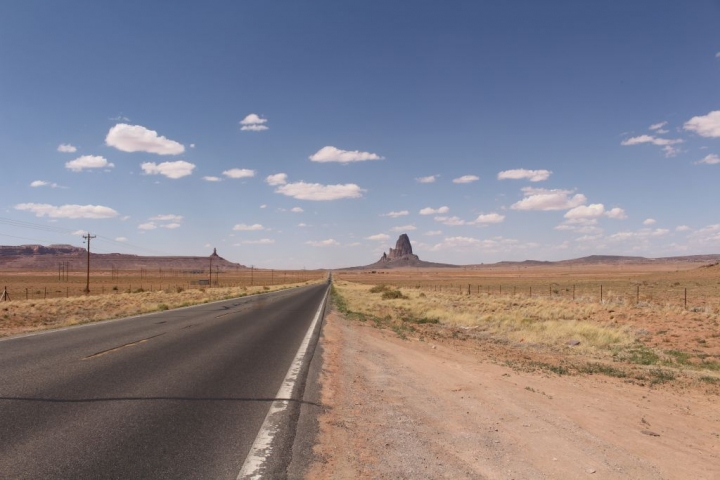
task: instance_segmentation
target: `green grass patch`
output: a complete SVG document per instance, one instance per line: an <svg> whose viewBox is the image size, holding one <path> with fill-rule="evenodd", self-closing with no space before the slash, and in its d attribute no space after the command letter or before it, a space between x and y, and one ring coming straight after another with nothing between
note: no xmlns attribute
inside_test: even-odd
<svg viewBox="0 0 720 480"><path fill-rule="evenodd" d="M592 362L578 368L579 373L594 374L600 374L613 377L620 378L624 378L627 376L624 371L611 366L600 363Z"/></svg>
<svg viewBox="0 0 720 480"><path fill-rule="evenodd" d="M400 290L388 290L384 292L383 293L381 298L384 300L391 299L407 299L408 297L403 294Z"/></svg>
<svg viewBox="0 0 720 480"><path fill-rule="evenodd" d="M387 291L391 289L387 285L383 284L380 284L372 287L369 291L371 293L382 293Z"/></svg>

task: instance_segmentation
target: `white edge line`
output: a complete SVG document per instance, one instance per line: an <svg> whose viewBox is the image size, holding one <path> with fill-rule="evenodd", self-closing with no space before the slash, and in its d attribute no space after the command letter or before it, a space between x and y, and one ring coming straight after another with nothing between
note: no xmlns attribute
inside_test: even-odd
<svg viewBox="0 0 720 480"><path fill-rule="evenodd" d="M0 342L10 341L17 339L45 335L70 330L101 325L151 316L166 314L183 310L198 308L210 305L240 300L245 300L249 301L260 296L269 296L274 294L287 293L296 289L317 285L312 283L311 285L287 288L268 292L260 292L249 295L234 297L229 299L219 300L182 307L173 308L165 311L157 311L123 317L94 321L81 324L68 326L9 336L4 337L0 337Z"/></svg>
<svg viewBox="0 0 720 480"><path fill-rule="evenodd" d="M275 400L271 406L238 475L236 480L255 479L262 479L261 471L272 451L271 444L279 428L276 420L277 416L282 416L289 405L289 400ZM290 399L296 383L318 321L324 308L329 291L329 288L325 294L315 316L281 385L275 398L280 399Z"/></svg>

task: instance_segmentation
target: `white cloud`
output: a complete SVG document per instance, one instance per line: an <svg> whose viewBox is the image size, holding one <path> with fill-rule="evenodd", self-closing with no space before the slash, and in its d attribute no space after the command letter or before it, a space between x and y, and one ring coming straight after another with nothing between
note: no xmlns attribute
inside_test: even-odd
<svg viewBox="0 0 720 480"><path fill-rule="evenodd" d="M254 177L256 172L254 170L246 169L232 168L221 173L229 178L235 179L246 178Z"/></svg>
<svg viewBox="0 0 720 480"><path fill-rule="evenodd" d="M652 218L648 218L643 221L643 225L647 225L646 226L652 225L656 223L656 220Z"/></svg>
<svg viewBox="0 0 720 480"><path fill-rule="evenodd" d="M428 236L435 236L443 234L441 230L433 230L431 231L424 232L423 235Z"/></svg>
<svg viewBox="0 0 720 480"><path fill-rule="evenodd" d="M449 226L461 226L466 224L465 221L456 216L451 217L441 216L435 216L434 220Z"/></svg>
<svg viewBox="0 0 720 480"><path fill-rule="evenodd" d="M477 239L469 237L458 236L454 237L447 237L441 242L437 244L429 249L435 251L446 249L453 249L471 247L476 247L481 245L481 241Z"/></svg>
<svg viewBox="0 0 720 480"><path fill-rule="evenodd" d="M71 234L69 235L76 236L82 236L87 234L88 232L84 230L78 230L71 232Z"/></svg>
<svg viewBox="0 0 720 480"><path fill-rule="evenodd" d="M625 140L621 142L621 145L626 146L636 145L646 143L650 143L654 145L661 146L667 146L676 144L683 143L683 139L666 139L643 134L639 136L630 138Z"/></svg>
<svg viewBox="0 0 720 480"><path fill-rule="evenodd" d="M357 151L350 151L342 150L332 146L325 146L317 152L309 157L310 161L323 163L330 162L348 163L372 160L381 160L384 158L374 153Z"/></svg>
<svg viewBox="0 0 720 480"><path fill-rule="evenodd" d="M258 208L263 209L267 208L267 205L265 204L263 204Z"/></svg>
<svg viewBox="0 0 720 480"><path fill-rule="evenodd" d="M113 168L114 164L109 162L102 156L85 155L65 163L65 168L78 173L84 169L103 168Z"/></svg>
<svg viewBox="0 0 720 480"><path fill-rule="evenodd" d="M173 221L177 222L182 221L183 217L184 216L172 214L165 214L163 215L158 215L154 217L151 217L150 220L155 221Z"/></svg>
<svg viewBox="0 0 720 480"><path fill-rule="evenodd" d="M340 246L339 245L341 244L332 238L330 239L319 241L309 241L305 242L305 243L314 247Z"/></svg>
<svg viewBox="0 0 720 480"><path fill-rule="evenodd" d="M434 183L439 175L431 175L429 176L416 178L415 180L420 183Z"/></svg>
<svg viewBox="0 0 720 480"><path fill-rule="evenodd" d="M146 162L141 164L141 168L146 175L156 175L158 174L163 175L171 179L176 179L191 175L196 166L194 164L181 160L177 161L171 162L163 162L159 164L152 162Z"/></svg>
<svg viewBox="0 0 720 480"><path fill-rule="evenodd" d="M653 131L660 130L669 123L666 121L662 121L664 122L657 123L650 126L649 129Z"/></svg>
<svg viewBox="0 0 720 480"><path fill-rule="evenodd" d="M58 153L59 152L68 153L74 153L78 150L77 149L76 147L70 144L60 144L57 148Z"/></svg>
<svg viewBox="0 0 720 480"><path fill-rule="evenodd" d="M270 245L275 244L275 239L264 238L263 239L255 240L245 240L241 242L242 244L249 245Z"/></svg>
<svg viewBox="0 0 720 480"><path fill-rule="evenodd" d="M267 176L265 180L268 185L274 186L283 185L287 183L287 174L283 173L277 173L279 174L275 174Z"/></svg>
<svg viewBox="0 0 720 480"><path fill-rule="evenodd" d="M703 137L714 138L720 137L720 110L713 111L704 116L697 116L692 118L684 124L684 129L687 130L692 131Z"/></svg>
<svg viewBox="0 0 720 480"><path fill-rule="evenodd" d="M308 226L308 225L304 223L300 223L296 226L303 228Z"/></svg>
<svg viewBox="0 0 720 480"><path fill-rule="evenodd" d="M392 228L391 230L395 232L408 231L413 231L417 229L414 225L405 225L403 226L397 226Z"/></svg>
<svg viewBox="0 0 720 480"><path fill-rule="evenodd" d="M500 214L494 213L488 214L481 214L471 223L476 224L494 224L500 223L504 222L505 216Z"/></svg>
<svg viewBox="0 0 720 480"><path fill-rule="evenodd" d="M377 234L366 237L367 240L378 241L386 241L390 239L390 236L386 234Z"/></svg>
<svg viewBox="0 0 720 480"><path fill-rule="evenodd" d="M112 218L117 216L118 212L111 208L98 205L76 205L72 204L57 206L48 204L22 203L14 206L15 209L34 213L38 217L42 217L47 216L51 218L68 218L75 219L79 218L92 219L97 219Z"/></svg>
<svg viewBox="0 0 720 480"><path fill-rule="evenodd" d="M603 204L591 204L589 205L583 205L573 208L565 213L564 217L568 219L593 218L602 217L605 213L605 208Z"/></svg>
<svg viewBox="0 0 720 480"><path fill-rule="evenodd" d="M265 228L260 224L254 224L250 225L244 224L237 224L233 227L233 231L256 231L265 230Z"/></svg>
<svg viewBox="0 0 720 480"><path fill-rule="evenodd" d="M147 222L138 225L138 229L143 230L153 230L158 228L158 226L153 222Z"/></svg>
<svg viewBox="0 0 720 480"><path fill-rule="evenodd" d="M543 170L514 169L499 172L497 176L498 180L511 179L519 180L522 179L526 179L532 182L537 182L547 180L552 173L551 171L542 169Z"/></svg>
<svg viewBox="0 0 720 480"><path fill-rule="evenodd" d="M268 130L268 126L264 125L267 121L267 119L262 118L256 114L252 113L247 115L244 119L240 121L242 131L261 131Z"/></svg>
<svg viewBox="0 0 720 480"><path fill-rule="evenodd" d="M679 225L681 226L677 226L675 230L679 232L682 232L691 230L692 229L688 226L686 225Z"/></svg>
<svg viewBox="0 0 720 480"><path fill-rule="evenodd" d="M511 206L511 209L520 210L534 210L547 211L571 209L586 203L587 199L583 194L576 194L571 197L574 192L569 190L553 189L549 190L545 189L538 189L530 187L526 187L522 189L525 197Z"/></svg>
<svg viewBox="0 0 720 480"><path fill-rule="evenodd" d="M126 242L129 240L125 237L116 237L115 240L117 242Z"/></svg>
<svg viewBox="0 0 720 480"><path fill-rule="evenodd" d="M355 184L324 185L315 183L306 183L302 181L298 182L285 184L278 187L274 192L302 200L326 201L349 198L357 198L362 197L362 193L366 191Z"/></svg>
<svg viewBox="0 0 720 480"><path fill-rule="evenodd" d="M720 52L718 52L715 54L715 58L720 58Z"/></svg>
<svg viewBox="0 0 720 480"><path fill-rule="evenodd" d="M381 214L380 216L395 218L396 218L409 215L409 211L405 210L401 210L403 211L392 211L385 214Z"/></svg>
<svg viewBox="0 0 720 480"><path fill-rule="evenodd" d="M697 164L720 164L720 156L719 156L715 154L709 154L701 160L700 160L694 163Z"/></svg>
<svg viewBox="0 0 720 480"><path fill-rule="evenodd" d="M627 218L627 216L623 208L615 207L605 212L606 217L614 219L623 220Z"/></svg>
<svg viewBox="0 0 720 480"><path fill-rule="evenodd" d="M218 182L222 181L222 179L218 177L214 176L205 176L204 175L203 180L210 182Z"/></svg>
<svg viewBox="0 0 720 480"><path fill-rule="evenodd" d="M289 211L296 213L301 213L305 211L300 207L294 207Z"/></svg>
<svg viewBox="0 0 720 480"><path fill-rule="evenodd" d="M479 177L475 175L463 175L463 176L453 179L453 183L460 184L464 184L473 182L479 180Z"/></svg>
<svg viewBox="0 0 720 480"><path fill-rule="evenodd" d="M179 223L168 223L170 224L161 225L162 228L171 229L175 229L181 227L181 224Z"/></svg>
<svg viewBox="0 0 720 480"><path fill-rule="evenodd" d="M163 136L159 136L157 132L138 125L130 125L123 123L119 123L110 129L105 140L106 144L125 152L144 152L153 153L161 155L175 155L185 152L184 146L176 141L170 140Z"/></svg>
<svg viewBox="0 0 720 480"><path fill-rule="evenodd" d="M443 214L448 213L450 209L446 206L443 206L436 209L429 207L424 208L419 211L420 215L430 215Z"/></svg>
<svg viewBox="0 0 720 480"><path fill-rule="evenodd" d="M32 182L31 182L30 186L33 187L41 187L48 186L52 188L66 188L64 187L60 187L57 183L49 182L41 180L37 180Z"/></svg>

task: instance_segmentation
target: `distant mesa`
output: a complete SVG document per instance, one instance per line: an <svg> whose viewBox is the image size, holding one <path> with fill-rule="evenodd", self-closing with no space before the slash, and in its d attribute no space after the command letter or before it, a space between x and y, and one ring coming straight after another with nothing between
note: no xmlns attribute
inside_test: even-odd
<svg viewBox="0 0 720 480"><path fill-rule="evenodd" d="M91 266L93 270L109 270L113 268L123 270L146 268L194 270L201 270L209 267L209 258L214 268L218 268L222 271L248 268L243 265L231 262L218 255L217 250L213 249L212 255L206 256L144 256L115 253L91 253ZM7 269L35 269L39 270L58 269L58 262L68 262L75 268L80 269L87 264L87 253L86 249L69 245L21 245L19 246L0 246L0 267Z"/></svg>
<svg viewBox="0 0 720 480"><path fill-rule="evenodd" d="M383 254L381 258L376 262L370 265L358 267L352 267L349 269L388 269L408 267L417 268L447 268L458 267L455 265L434 263L421 260L418 256L413 253L411 242L407 234L401 234L398 239L394 248L390 248L388 252Z"/></svg>

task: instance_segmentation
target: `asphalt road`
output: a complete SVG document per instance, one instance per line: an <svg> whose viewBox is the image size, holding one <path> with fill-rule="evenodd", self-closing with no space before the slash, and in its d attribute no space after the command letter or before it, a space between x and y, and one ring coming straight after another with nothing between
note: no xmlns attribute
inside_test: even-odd
<svg viewBox="0 0 720 480"><path fill-rule="evenodd" d="M324 284L228 301L0 341L0 478L151 479L178 478L235 479L328 288ZM286 455L293 445L286 445L278 450ZM292 436L295 432L288 429L283 436ZM300 385L292 395L302 394Z"/></svg>

